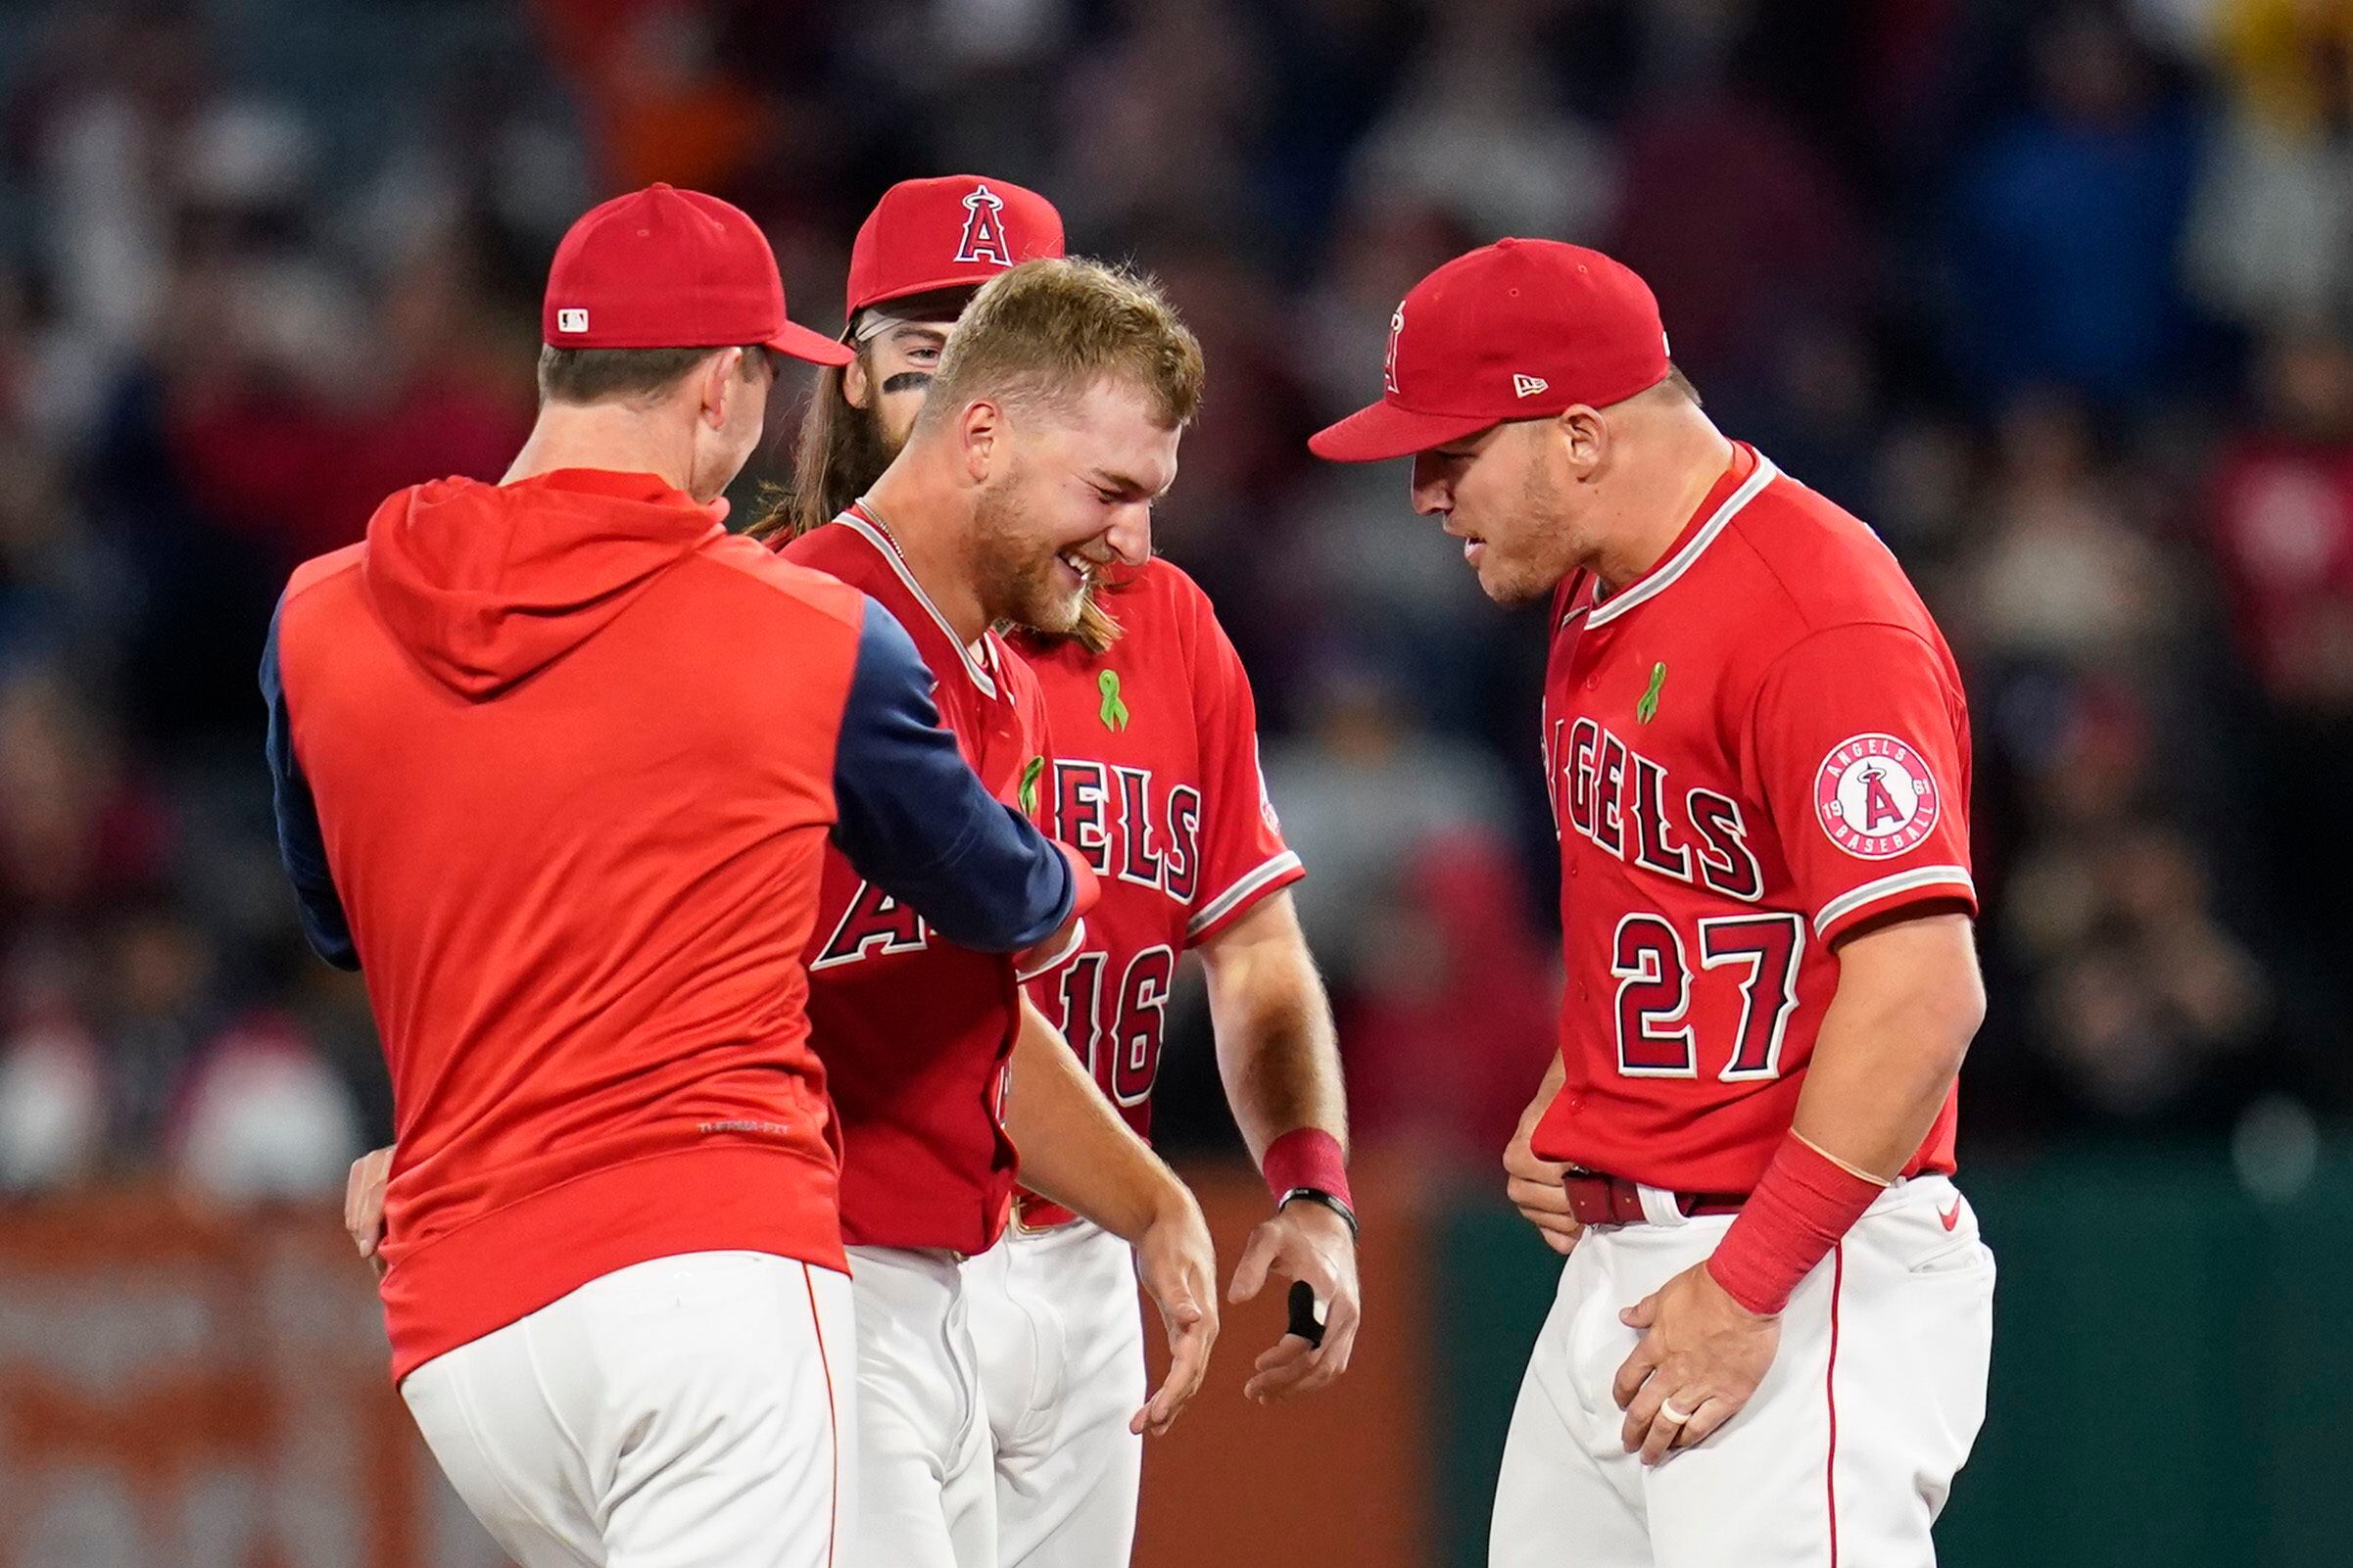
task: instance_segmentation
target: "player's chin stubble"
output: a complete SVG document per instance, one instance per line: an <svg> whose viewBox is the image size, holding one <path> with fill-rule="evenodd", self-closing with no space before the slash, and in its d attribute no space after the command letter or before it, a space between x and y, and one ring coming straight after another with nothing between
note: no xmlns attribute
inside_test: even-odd
<svg viewBox="0 0 2353 1568"><path fill-rule="evenodd" d="M1482 592L1497 605L1513 608L1548 595L1557 580L1545 582L1523 562L1516 562L1505 556L1496 541L1488 540L1484 557L1474 572Z"/></svg>
<svg viewBox="0 0 2353 1568"><path fill-rule="evenodd" d="M977 499L973 527L976 549L976 576L983 604L992 621L1010 623L1054 636L1067 635L1077 627L1086 586L1074 593L1064 590L1058 551L1029 536L1022 527L1023 512L1013 479L984 488Z"/></svg>

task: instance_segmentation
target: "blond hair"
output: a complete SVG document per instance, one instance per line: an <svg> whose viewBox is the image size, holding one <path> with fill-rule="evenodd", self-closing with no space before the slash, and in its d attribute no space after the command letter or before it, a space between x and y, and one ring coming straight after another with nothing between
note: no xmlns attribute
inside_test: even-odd
<svg viewBox="0 0 2353 1568"><path fill-rule="evenodd" d="M1069 407L1104 379L1126 383L1144 393L1160 425L1177 429L1195 417L1202 398L1206 371L1199 343L1151 280L1115 265L1074 258L1033 260L1012 267L984 285L957 322L917 422L918 428L955 416L976 401L988 400L1015 408Z"/></svg>

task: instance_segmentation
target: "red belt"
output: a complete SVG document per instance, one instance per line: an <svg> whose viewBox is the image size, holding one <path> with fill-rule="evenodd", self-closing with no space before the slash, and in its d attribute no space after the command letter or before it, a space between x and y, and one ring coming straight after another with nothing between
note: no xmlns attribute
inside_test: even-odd
<svg viewBox="0 0 2353 1568"><path fill-rule="evenodd" d="M1056 1229L1075 1222L1080 1217L1070 1210L1024 1189L1017 1188L1012 1201L1011 1222L1013 1230L1027 1234Z"/></svg>
<svg viewBox="0 0 2353 1568"><path fill-rule="evenodd" d="M1572 1167L1562 1179L1572 1214L1581 1224L1593 1225L1647 1223L1637 1182ZM1672 1195L1678 1211L1686 1216L1736 1213L1746 1202L1747 1194L1700 1193L1677 1193Z"/></svg>

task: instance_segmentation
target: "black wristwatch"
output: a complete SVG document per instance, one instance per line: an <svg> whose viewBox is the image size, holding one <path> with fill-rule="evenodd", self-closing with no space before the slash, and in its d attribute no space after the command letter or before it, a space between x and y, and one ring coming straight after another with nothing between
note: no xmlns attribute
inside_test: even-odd
<svg viewBox="0 0 2353 1568"><path fill-rule="evenodd" d="M1338 1214L1347 1225L1353 1241L1360 1239L1360 1227L1358 1217L1349 1204L1335 1194L1316 1187L1302 1186L1289 1189L1281 1197L1277 1205L1278 1212L1294 1201L1308 1201L1323 1206Z"/></svg>

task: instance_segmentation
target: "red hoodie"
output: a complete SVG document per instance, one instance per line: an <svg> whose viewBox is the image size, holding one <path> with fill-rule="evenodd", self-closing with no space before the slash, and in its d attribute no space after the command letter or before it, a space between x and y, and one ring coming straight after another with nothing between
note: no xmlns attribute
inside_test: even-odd
<svg viewBox="0 0 2353 1568"><path fill-rule="evenodd" d="M723 533L710 512L649 476L570 470L502 487L447 479L394 495L373 516L365 543L308 562L289 583L264 664L282 846L314 946L364 971L395 1091L398 1155L386 1209L384 1294L397 1376L614 1269L662 1255L752 1249L841 1269L836 1172L822 1070L808 1047L806 947L830 828L868 847L885 879L978 939L1016 949L1051 931L1073 909L1077 879L1048 842L987 798L936 725L912 645L860 593ZM868 708L881 713L897 751L853 770L885 784L842 784ZM990 886L994 913L976 913L950 896L975 879ZM930 778L933 793L907 802L907 781ZM867 701L894 678L895 706Z"/></svg>

